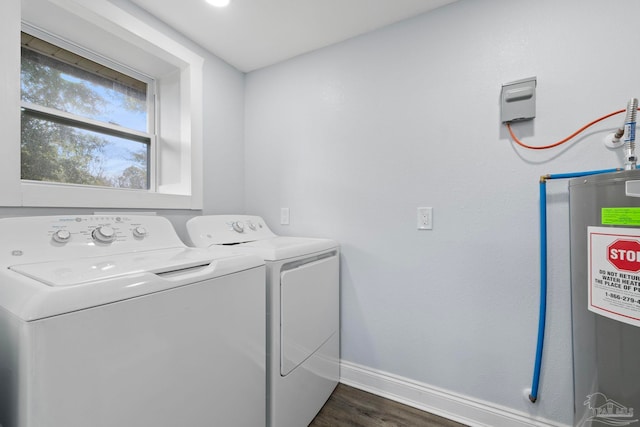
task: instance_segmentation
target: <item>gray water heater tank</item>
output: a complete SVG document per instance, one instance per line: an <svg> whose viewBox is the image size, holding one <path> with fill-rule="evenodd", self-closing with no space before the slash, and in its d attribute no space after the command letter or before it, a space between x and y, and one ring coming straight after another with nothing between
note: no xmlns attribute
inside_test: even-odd
<svg viewBox="0 0 640 427"><path fill-rule="evenodd" d="M584 426L640 424L640 325L640 287L630 286L640 281L640 253L633 250L636 245L640 247L640 196L627 193L640 183L640 170L629 170L574 179L569 182L571 245L571 273L574 397L574 426Z"/></svg>

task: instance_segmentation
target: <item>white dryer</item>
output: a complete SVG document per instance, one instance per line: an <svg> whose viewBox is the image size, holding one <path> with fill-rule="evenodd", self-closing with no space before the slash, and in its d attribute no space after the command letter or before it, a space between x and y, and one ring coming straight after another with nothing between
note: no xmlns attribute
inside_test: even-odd
<svg viewBox="0 0 640 427"><path fill-rule="evenodd" d="M10 218L0 220L0 412L0 426L5 427L167 427L265 426L265 320L264 261L255 256L231 254L227 251L209 251L185 247L166 218L151 216L81 216Z"/></svg>
<svg viewBox="0 0 640 427"><path fill-rule="evenodd" d="M215 215L191 218L187 223L187 229L192 245L219 249L224 244L231 252L256 254L266 261L267 277L267 425L273 427L299 427L308 425L322 407L338 383L339 377L339 245L334 240L277 236L269 229L261 217L244 215Z"/></svg>

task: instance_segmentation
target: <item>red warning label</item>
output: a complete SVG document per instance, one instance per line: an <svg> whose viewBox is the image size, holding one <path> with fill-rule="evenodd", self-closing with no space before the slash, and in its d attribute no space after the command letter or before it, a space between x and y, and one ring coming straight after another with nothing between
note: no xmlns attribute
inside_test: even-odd
<svg viewBox="0 0 640 427"><path fill-rule="evenodd" d="M588 258L589 272L588 295L588 310L612 319L636 326L640 326L640 229L628 228L594 227L588 227Z"/></svg>

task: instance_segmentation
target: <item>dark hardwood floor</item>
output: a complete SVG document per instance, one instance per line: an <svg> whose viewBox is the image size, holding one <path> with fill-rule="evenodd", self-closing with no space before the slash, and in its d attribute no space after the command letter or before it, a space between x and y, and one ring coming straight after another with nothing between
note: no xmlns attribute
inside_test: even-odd
<svg viewBox="0 0 640 427"><path fill-rule="evenodd" d="M464 427L464 425L375 395L343 384L339 384L335 390L309 427L426 427Z"/></svg>

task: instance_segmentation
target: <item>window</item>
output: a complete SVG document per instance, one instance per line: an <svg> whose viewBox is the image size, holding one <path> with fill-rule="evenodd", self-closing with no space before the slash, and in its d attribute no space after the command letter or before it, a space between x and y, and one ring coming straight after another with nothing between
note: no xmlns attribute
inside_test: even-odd
<svg viewBox="0 0 640 427"><path fill-rule="evenodd" d="M3 135L8 143L0 144L0 200L3 206L151 209L203 209L203 99L205 59L200 49L129 2L102 0L21 0L0 3L5 21L13 24L0 27L3 42L0 47L5 63L0 69L0 81L4 81L7 97L0 97L0 116L4 118ZM24 59L24 66L48 67L67 88L84 86L85 95L102 96L100 111L90 109L90 105L62 102L54 96L38 96L33 88L27 88L20 64ZM19 54L18 46L25 43L16 27L19 23L21 31L65 51L64 57L53 55L50 47L39 42L26 48L24 58ZM126 114L114 114L111 110L114 106ZM146 109L139 104L134 110L131 104L146 102ZM66 92L77 97L82 94Z"/></svg>
<svg viewBox="0 0 640 427"><path fill-rule="evenodd" d="M136 78L115 69L117 65L96 61L29 34L21 32L21 178L25 180L146 190L150 189L152 172L150 153L155 140L151 131L154 123L153 80Z"/></svg>

